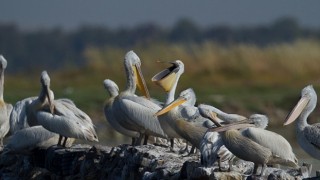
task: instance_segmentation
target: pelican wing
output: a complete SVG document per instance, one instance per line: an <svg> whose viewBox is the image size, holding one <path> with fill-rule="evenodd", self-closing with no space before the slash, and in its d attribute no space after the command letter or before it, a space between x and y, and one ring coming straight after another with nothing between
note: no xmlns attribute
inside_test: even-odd
<svg viewBox="0 0 320 180"><path fill-rule="evenodd" d="M278 134L270 131L259 128L251 127L242 131L242 134L255 142L271 150L273 155L279 156L280 157L284 159L290 160L294 162L296 158L293 152L292 153L292 148L288 141L285 138Z"/></svg>
<svg viewBox="0 0 320 180"><path fill-rule="evenodd" d="M109 99L109 101L105 104L104 109L104 113L107 121L108 121L112 128L113 128L120 133L127 136L132 137L138 137L139 135L139 133L135 131L132 131L123 127L115 117L113 114L113 110L112 106L113 102L113 99Z"/></svg>
<svg viewBox="0 0 320 180"><path fill-rule="evenodd" d="M126 96L122 98L121 98L119 110L121 111L117 112L118 113L123 113L122 115L126 118L133 122L136 125L148 132L156 136L166 137L165 133L164 133L158 120L154 113L158 112L161 109L160 106L146 99L146 98L134 96Z"/></svg>
<svg viewBox="0 0 320 180"><path fill-rule="evenodd" d="M13 135L16 131L29 127L28 123L27 122L27 114L26 110L28 105L32 103L31 102L37 98L38 97L30 97L19 101L14 105L10 115L10 131Z"/></svg>
<svg viewBox="0 0 320 180"><path fill-rule="evenodd" d="M314 146L320 150L320 123L316 123L318 124L315 124L308 126L305 127L303 133L307 140Z"/></svg>
<svg viewBox="0 0 320 180"><path fill-rule="evenodd" d="M67 137L78 138L87 140L94 141L95 138L92 132L91 128L86 126L80 122L75 120L77 118L74 116L70 116L52 115L51 113L43 111L39 111L38 113L37 111L37 118L40 124L45 128L50 131Z"/></svg>
<svg viewBox="0 0 320 180"><path fill-rule="evenodd" d="M53 145L57 143L58 139L58 134L53 133L47 130L41 126L35 126L26 128L23 129L18 131L12 136L10 138L5 148L10 150L11 151L21 153L27 153L32 150L38 147L48 148L48 147Z"/></svg>
<svg viewBox="0 0 320 180"><path fill-rule="evenodd" d="M54 101L54 106L56 111L55 113L59 115L68 116L73 117L73 116L77 118L79 120L83 122L85 122L92 123L91 119L88 115L78 108L76 106L73 102L73 101L66 99L59 99Z"/></svg>

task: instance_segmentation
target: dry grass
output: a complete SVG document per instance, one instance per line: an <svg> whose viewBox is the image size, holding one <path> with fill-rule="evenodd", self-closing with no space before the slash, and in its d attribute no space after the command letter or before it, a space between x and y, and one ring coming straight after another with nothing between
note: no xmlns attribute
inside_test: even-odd
<svg viewBox="0 0 320 180"><path fill-rule="evenodd" d="M148 46L131 47L141 59L143 72L152 96L164 100L164 92L158 87L151 83L150 77L169 65L165 63L157 63L157 61L171 61L179 59L185 63L185 71L178 85L178 91L191 87L195 90L199 103L208 103L216 106L226 111L246 115L254 113L263 113L276 120L271 121L271 125L281 124L286 115L299 96L301 89L308 84L314 84L316 91L319 86L320 68L320 43L312 40L301 40L291 44L275 44L263 48L246 44L240 44L224 47L211 43L180 45L182 44L156 44ZM103 49L88 48L85 53L87 61L87 67L80 69L67 69L57 72L48 72L52 80L52 87L57 98L64 97L74 100L78 106L89 114L97 124L106 124L102 110L103 103L108 96L103 87L102 82L107 78L114 80L119 86L121 91L125 86L125 77L123 69L123 57L128 50L107 47ZM38 95L40 87L38 73L33 73L26 75L12 75L6 76L5 93L5 101L10 102L15 102L26 97ZM115 135L113 131L107 131L111 138ZM312 116L311 121L317 121ZM106 135L104 130L102 134Z"/></svg>

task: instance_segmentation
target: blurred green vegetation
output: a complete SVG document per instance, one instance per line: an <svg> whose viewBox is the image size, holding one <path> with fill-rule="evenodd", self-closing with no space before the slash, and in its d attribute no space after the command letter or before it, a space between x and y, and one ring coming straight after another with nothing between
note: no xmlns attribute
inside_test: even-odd
<svg viewBox="0 0 320 180"><path fill-rule="evenodd" d="M165 94L160 88L151 82L152 76L170 65L166 63L161 63L157 61L168 62L179 59L185 63L185 71L179 82L176 95L184 89L191 87L195 90L197 97L197 102L210 104L230 113L236 113L248 116L254 113L260 113L268 115L270 119L270 127L278 129L280 134L293 137L294 132L291 125L290 130L285 132L281 130L284 119L299 98L301 89L308 84L313 84L316 90L319 90L320 64L320 42L306 39L289 43L277 44L261 47L248 44L236 44L228 46L223 46L210 42L206 42L194 44L164 43L156 43L149 46L137 45L132 48L141 59L143 72L152 97L164 101ZM109 97L103 86L103 80L107 78L115 81L123 91L126 82L123 64L124 55L129 49L110 47L100 48L90 47L85 49L84 54L86 66L79 68L65 68L58 71L47 71L51 77L51 86L56 98L70 98L82 109L90 115L96 125L100 138L104 144L115 144L117 139L125 143L130 141L110 129L109 129L102 110L104 101ZM41 71L37 69L29 72L14 74L6 74L4 99L8 102L13 103L24 98L38 95L40 88L39 80ZM311 117L311 123L316 121L320 111L315 110ZM7 66L11 66L10 59Z"/></svg>

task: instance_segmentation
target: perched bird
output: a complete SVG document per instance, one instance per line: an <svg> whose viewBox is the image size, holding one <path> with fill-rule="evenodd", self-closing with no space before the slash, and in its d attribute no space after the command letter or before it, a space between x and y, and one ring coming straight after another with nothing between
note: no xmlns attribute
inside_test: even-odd
<svg viewBox="0 0 320 180"><path fill-rule="evenodd" d="M5 58L1 55L0 56L0 145L3 146L3 139L9 131L10 127L9 119L11 111L12 111L12 105L5 102L3 97L4 89L4 72L7 66L7 62Z"/></svg>
<svg viewBox="0 0 320 180"><path fill-rule="evenodd" d="M301 98L293 109L287 117L285 122L284 125L287 125L291 123L296 120L297 120L296 127L297 139L299 144L305 152L306 152L311 156L316 159L320 160L320 123L311 124L311 125L307 123L307 119L308 117L315 108L317 103L317 95L312 85L311 85L304 87L301 93Z"/></svg>
<svg viewBox="0 0 320 180"><path fill-rule="evenodd" d="M136 138L138 138L140 134L140 133L136 131L132 131L128 129L127 129L120 124L118 119L115 118L113 107L114 100L118 95L119 89L116 83L113 81L109 79L107 79L103 81L105 89L109 92L110 98L106 100L104 107L104 113L107 120L112 127L113 128L120 133L126 136L131 137L132 137L132 145L136 144L135 143Z"/></svg>
<svg viewBox="0 0 320 180"><path fill-rule="evenodd" d="M59 134L60 136L58 143L58 145L62 145L65 146L67 138L75 138L98 142L98 138L91 120L89 116L79 109L69 100L62 100L58 101L54 100L54 95L50 88L50 78L46 71L42 71L40 80L42 87L40 94L37 99L33 100L31 104L27 108L27 118L29 126L41 125L48 130L55 133ZM65 138L63 143L61 144L62 138L63 137Z"/></svg>
<svg viewBox="0 0 320 180"><path fill-rule="evenodd" d="M163 138L167 138L167 136L164 132L157 118L154 114L162 108L159 105L151 101L140 67L141 63L140 59L133 51L129 51L125 56L124 60L124 64L126 75L127 81L126 85L126 89L119 94L114 100L113 105L113 113L116 119L119 121L120 125L129 130L139 132L140 136L137 143L140 143L144 135L146 137L143 144L147 144L148 137L151 136L159 137ZM146 97L142 97L135 95L135 91L137 86L143 93Z"/></svg>
<svg viewBox="0 0 320 180"><path fill-rule="evenodd" d="M254 162L255 166L254 173L257 174L257 168L260 164L262 167L260 175L263 175L267 164L279 164L288 166L297 167L297 163L291 147L289 143L281 136L275 133L258 128L251 127L255 125L247 124L243 124L235 123L233 124L211 129L216 132L221 132L221 136L224 144L228 149L232 153L239 158L244 160ZM216 123L214 124L219 124L219 119L215 113L211 113L211 115L207 115ZM241 132L235 129L242 129L247 128Z"/></svg>
<svg viewBox="0 0 320 180"><path fill-rule="evenodd" d="M32 152L32 150L39 148L47 149L51 146L56 145L59 138L59 135L55 133L49 131L44 128L40 125L37 126L27 127L23 129L17 131L11 136L10 137L4 149L4 152L27 154L33 153ZM72 144L75 139L70 137L67 141L66 146L67 147L71 146Z"/></svg>
<svg viewBox="0 0 320 180"><path fill-rule="evenodd" d="M171 62L172 66L169 67L153 76L152 81L157 84L165 90L167 94L166 100L164 106L167 106L174 101L176 88L180 77L184 72L184 65L181 60L177 60L173 62ZM171 143L170 147L172 151L173 149L174 143L174 138L181 138L181 137L176 131L171 123L173 123L172 120L170 112L162 115L158 115L158 119L162 128L166 134ZM194 99L190 99L189 103L193 106L195 102L195 95L193 94ZM184 109L184 114L188 116L189 111L192 111L192 109L188 110L189 109ZM182 108L178 110L181 112ZM187 107L189 106L185 106L183 107Z"/></svg>

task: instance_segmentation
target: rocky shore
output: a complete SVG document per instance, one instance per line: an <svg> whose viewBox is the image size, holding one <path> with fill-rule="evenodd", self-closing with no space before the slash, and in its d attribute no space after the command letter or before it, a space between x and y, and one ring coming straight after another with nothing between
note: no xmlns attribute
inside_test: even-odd
<svg viewBox="0 0 320 180"><path fill-rule="evenodd" d="M223 172L217 167L202 167L199 162L200 158L198 154L187 156L172 152L168 148L154 145L146 145L133 147L129 145L122 145L115 147L102 146L98 145L93 146L77 144L69 148L61 148L54 146L46 150L42 149L36 150L28 155L19 155L6 153L2 153L0 157L0 179L97 179L143 179L147 180L152 179L232 179L236 180L245 179L289 179L320 179L320 176L309 178L312 166L308 165L301 166L299 169L290 169L286 170L282 169L268 167L263 177L252 176L253 164L238 159L232 167L230 172Z"/></svg>

